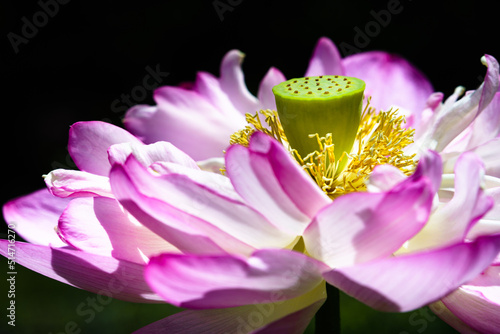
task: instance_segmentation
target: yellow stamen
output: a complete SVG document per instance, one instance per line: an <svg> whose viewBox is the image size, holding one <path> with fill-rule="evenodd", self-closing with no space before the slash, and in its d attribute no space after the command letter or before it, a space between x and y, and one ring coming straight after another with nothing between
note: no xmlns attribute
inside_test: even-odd
<svg viewBox="0 0 500 334"><path fill-rule="evenodd" d="M333 199L346 193L366 190L366 182L376 165L389 164L398 168L406 175L410 175L415 169L417 161L414 160L415 155L406 155L403 151L405 147L413 142L414 129L406 129L402 126L405 121L404 116L399 116L396 109L376 113L374 108L369 107L369 100L361 116L361 121L353 148L350 154L344 154L336 160L331 133L322 138L317 134L311 134L309 138L316 138L318 149L303 157L289 145L276 111L270 110L262 110L254 115L246 114L246 118L249 125L231 136L230 143L248 146L251 134L256 131L261 131L273 137L282 143L295 159L329 197ZM337 167L343 159L348 159L346 167L337 176ZM259 113L264 117L267 124L263 125L259 117Z"/></svg>

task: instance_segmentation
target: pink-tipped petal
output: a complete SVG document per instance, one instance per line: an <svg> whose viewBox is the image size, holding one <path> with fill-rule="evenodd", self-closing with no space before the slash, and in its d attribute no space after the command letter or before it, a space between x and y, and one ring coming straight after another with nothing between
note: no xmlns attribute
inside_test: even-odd
<svg viewBox="0 0 500 334"><path fill-rule="evenodd" d="M141 194L151 200L142 201L135 203L143 208L148 207L152 215L159 219L164 219L160 214L161 209L156 210L155 206L151 204L152 199L162 202L167 206L183 212L186 215L194 217L194 221L205 221L200 226L210 226L211 236L224 248L229 249L228 238L232 239L243 247L239 249L247 253L250 248L277 247L285 247L294 239L296 235L288 235L280 231L259 213L241 201L231 188L217 179L227 180L222 176L207 172L193 170L182 174L174 173L158 176L153 175L141 165L131 155L124 166L134 185ZM198 184L197 180L202 180L207 182Z"/></svg>
<svg viewBox="0 0 500 334"><path fill-rule="evenodd" d="M103 298L113 298L133 302L152 303L161 302L161 298L151 290L144 280L144 265L116 259L111 257L92 254L66 248L57 248L20 242L16 242L15 251L15 258L17 263L29 269L66 284L98 294ZM0 254L7 257L7 240L0 240Z"/></svg>
<svg viewBox="0 0 500 334"><path fill-rule="evenodd" d="M27 195L14 199L6 203L3 207L3 214L6 221L20 236L30 243L48 246L59 247L67 246L59 237L55 231L59 218L71 199L55 197L46 189L42 189Z"/></svg>
<svg viewBox="0 0 500 334"><path fill-rule="evenodd" d="M248 90L244 81L244 75L241 66L244 58L244 54L237 50L230 50L223 58L220 69L220 86L227 95L236 109L240 111L243 114L250 113L254 114L259 109L259 101Z"/></svg>
<svg viewBox="0 0 500 334"><path fill-rule="evenodd" d="M129 143L117 144L110 147L108 151L110 165L117 163L123 164L129 155L133 154L140 163L146 167L156 162L169 162L178 164L190 168L199 169L196 163L193 159L170 143L166 142L158 142L148 145Z"/></svg>
<svg viewBox="0 0 500 334"><path fill-rule="evenodd" d="M342 64L340 53L334 43L329 39L329 38L323 37L318 40L316 45L311 59L307 68L305 76L335 75L344 75L344 68Z"/></svg>
<svg viewBox="0 0 500 334"><path fill-rule="evenodd" d="M72 201L61 216L58 227L60 235L64 238L67 243L82 251L137 263L145 264L150 256L165 252L179 252L176 248L138 222L121 208L117 201L113 199L100 197L101 198L77 198Z"/></svg>
<svg viewBox="0 0 500 334"><path fill-rule="evenodd" d="M140 143L140 141L130 133L123 129L108 123L97 121L91 121L89 122L78 122L72 125L69 133L68 150L73 160L80 170L99 175L107 176L111 167L108 161L107 151L110 146L114 144L129 142Z"/></svg>
<svg viewBox="0 0 500 334"><path fill-rule="evenodd" d="M500 235L481 237L470 243L460 243L436 250L392 257L344 268L339 268L323 274L326 281L342 290L353 297L378 310L393 312L405 312L418 308L435 301L445 296L481 273L493 261L500 250Z"/></svg>
<svg viewBox="0 0 500 334"><path fill-rule="evenodd" d="M260 102L260 109L267 109L276 110L276 104L274 95L272 91L273 86L277 85L282 82L286 81L285 76L277 68L271 67L268 71L265 76L262 80L259 86L258 94L258 98Z"/></svg>
<svg viewBox="0 0 500 334"><path fill-rule="evenodd" d="M49 190L53 195L61 198L82 197L91 197L96 196L113 197L109 183L108 177L103 176L81 171L75 170L56 169L45 176L44 180Z"/></svg>
<svg viewBox="0 0 500 334"><path fill-rule="evenodd" d="M246 259L241 257L230 255L204 256L173 254L163 254L150 260L145 273L147 281L153 289L167 301L175 306L199 309L231 307L268 302L278 290L285 300L297 297L310 291L322 282L321 272L326 266L303 254L288 250L273 250L259 250L253 253L251 257Z"/></svg>
<svg viewBox="0 0 500 334"><path fill-rule="evenodd" d="M386 110L392 106L400 107L408 111L412 114L418 114L425 108L428 97L433 93L433 89L430 83L422 73L407 61L399 56L383 52L376 51L360 53L347 57L341 62L345 69L345 75L360 78L366 82L365 96L371 96L371 106L380 109Z"/></svg>
<svg viewBox="0 0 500 334"><path fill-rule="evenodd" d="M410 238L420 231L427 221L431 208L433 195L429 183L425 178L415 182L406 182L389 193L355 193L342 196L333 201L329 206L320 211L306 230L303 235L308 253L327 264L333 268L348 266L382 257L388 256L397 250Z"/></svg>
<svg viewBox="0 0 500 334"><path fill-rule="evenodd" d="M317 211L324 206L332 202L293 159L289 153L275 140L264 133L256 132L251 137L249 147L234 145L227 150L226 157L226 166L227 172L236 190L251 206L255 208L281 229L295 235L301 234Z"/></svg>

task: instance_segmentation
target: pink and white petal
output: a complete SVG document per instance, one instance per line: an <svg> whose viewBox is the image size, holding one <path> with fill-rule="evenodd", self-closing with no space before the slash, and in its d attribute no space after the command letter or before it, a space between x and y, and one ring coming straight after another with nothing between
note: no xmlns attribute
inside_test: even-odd
<svg viewBox="0 0 500 334"><path fill-rule="evenodd" d="M449 295L442 299L443 304L456 316L467 325L480 333L498 333L500 326L500 283L497 278L497 285L493 286L482 286L464 285ZM497 277L500 275L497 271Z"/></svg>
<svg viewBox="0 0 500 334"><path fill-rule="evenodd" d="M225 165L224 158L209 158L211 159L200 160L202 161L197 161L197 165L201 170L219 174L221 173L221 169L225 168Z"/></svg>
<svg viewBox="0 0 500 334"><path fill-rule="evenodd" d="M487 106L491 101L497 92L499 85L499 65L495 58L485 54L481 61L488 67L485 80L478 89L462 98L456 102L449 108L445 106L441 108L427 136L423 138L423 146L439 151L442 151L456 137L466 129Z"/></svg>
<svg viewBox="0 0 500 334"><path fill-rule="evenodd" d="M295 235L301 234L319 209L332 202L292 158L282 145L266 134L256 132L251 137L249 147L234 145L229 148L226 154L226 171L236 190L251 206L255 208L282 230Z"/></svg>
<svg viewBox="0 0 500 334"><path fill-rule="evenodd" d="M369 192L380 192L387 191L394 187L397 184L403 181L407 177L401 170L394 166L387 164L382 165L377 165L371 174L367 184L367 188Z"/></svg>
<svg viewBox="0 0 500 334"><path fill-rule="evenodd" d="M283 300L283 295L279 290L274 294L269 301L263 304L248 305L231 308L199 310L189 310L178 313L158 321L138 330L133 334L155 334L159 333L172 334L224 333L243 333L248 334L261 329L274 322L281 322L280 320L285 318L289 319L293 323L297 321L303 322L304 320L315 307L319 308L326 298L324 283L315 288L310 292L293 299L287 300ZM296 315L293 320L289 318L292 314ZM272 333L282 333L276 331Z"/></svg>
<svg viewBox="0 0 500 334"><path fill-rule="evenodd" d="M421 179L416 182L406 182L387 193L354 193L345 195L338 198L327 207L320 211L306 230L303 236L308 253L312 256L334 268L353 265L390 255L398 249L410 238L420 231L427 221L432 204L433 193L431 191L431 187L426 179Z"/></svg>
<svg viewBox="0 0 500 334"><path fill-rule="evenodd" d="M157 110L149 118L145 118L143 127L151 132L148 136L148 143L159 141L168 141L194 159L200 160L223 155L223 151L228 145L228 138L232 134L246 125L243 116L236 121L227 117L223 114L205 98L195 91L191 91L176 87L165 86L157 89L154 94L155 99L158 105Z"/></svg>
<svg viewBox="0 0 500 334"><path fill-rule="evenodd" d="M123 129L111 124L99 121L91 121L89 122L77 122L71 126L69 134L68 150L71 157L80 170L98 175L107 176L111 167L108 161L107 150L111 145L121 143L130 142L139 144L141 142L130 133Z"/></svg>
<svg viewBox="0 0 500 334"><path fill-rule="evenodd" d="M70 199L55 197L46 189L41 189L30 194L9 201L3 207L3 215L7 223L13 227L17 234L30 243L48 246L60 247L67 245L60 239L55 230L59 218L62 213L70 201Z"/></svg>
<svg viewBox="0 0 500 334"><path fill-rule="evenodd" d="M130 143L125 143L112 145L108 150L109 161L111 165L118 163L123 164L129 155L133 154L140 163L146 167L156 162L168 162L175 163L188 168L199 169L196 163L193 159L170 143L166 142L157 142L149 145Z"/></svg>
<svg viewBox="0 0 500 334"><path fill-rule="evenodd" d="M278 290L284 300L297 297L310 291L323 281L321 272L327 269L325 265L303 254L289 250L278 249L256 250L249 259L233 255L205 255L163 254L152 258L147 266L145 273L146 280L154 290L168 302L176 306L200 309L235 307L250 304L267 303Z"/></svg>
<svg viewBox="0 0 500 334"><path fill-rule="evenodd" d="M224 249L227 245L224 241L228 235L246 245L243 249L248 253L249 245L253 248L276 247L287 247L297 236L284 233L274 226L259 213L238 199L235 193L220 180L228 181L223 176L201 171L192 170L187 174L169 174L157 176L153 175L141 165L131 156L124 166L126 173L139 192L149 198L154 198L191 216L202 220L212 227L213 232L217 231L225 233L211 234ZM149 206L149 202L147 203L135 203L141 206ZM197 180L205 181L212 180L206 183L198 183ZM160 219L157 211L155 218ZM154 205L150 209L155 211Z"/></svg>
<svg viewBox="0 0 500 334"><path fill-rule="evenodd" d="M56 169L50 172L48 175L44 176L44 180L49 190L53 195L61 198L84 197L102 196L107 197L113 197L108 177L77 170Z"/></svg>
<svg viewBox="0 0 500 334"><path fill-rule="evenodd" d="M139 264L113 258L66 248L52 248L47 246L30 244L22 242L16 242L16 263L45 276L78 288L109 297L131 302L154 303L161 302L161 298L150 289L144 279L144 265ZM7 257L7 240L0 240L0 254Z"/></svg>
<svg viewBox="0 0 500 334"><path fill-rule="evenodd" d="M268 71L265 76L262 80L259 86L258 94L258 98L260 102L260 109L267 109L276 110L276 104L274 95L272 91L273 86L277 85L282 82L286 81L285 76L277 68L271 67Z"/></svg>
<svg viewBox="0 0 500 334"><path fill-rule="evenodd" d="M220 77L219 81L221 89L226 93L234 107L244 115L250 113L254 114L259 108L259 100L249 92L244 81L244 75L241 66L245 55L238 50L230 50L223 58L220 68Z"/></svg>
<svg viewBox="0 0 500 334"><path fill-rule="evenodd" d="M462 334L481 334L471 328L452 313L440 300L431 304L429 304L429 308L440 318L452 327Z"/></svg>
<svg viewBox="0 0 500 334"><path fill-rule="evenodd" d="M472 226L491 209L494 203L492 198L488 197L481 188L482 179L484 172L484 168L482 162L474 153L466 152L460 156L455 167L454 187L455 191L452 199L432 214L425 228L406 245L404 251L407 252L435 247L440 247L462 241Z"/></svg>
<svg viewBox="0 0 500 334"><path fill-rule="evenodd" d="M124 117L123 124L128 131L145 143L153 143L157 141L167 141L168 134L163 131L162 124L157 124L154 120L158 118L158 106L140 105L135 105L128 110Z"/></svg>
<svg viewBox="0 0 500 334"><path fill-rule="evenodd" d="M60 235L65 239L67 243L82 251L137 263L146 263L151 256L164 252L179 252L176 248L138 222L123 210L115 199L97 198L80 198L72 200L61 216L58 227Z"/></svg>
<svg viewBox="0 0 500 334"><path fill-rule="evenodd" d="M473 149L472 151L478 155L484 163L486 168L485 173L489 175L496 177L500 177L500 138L496 138L484 144Z"/></svg>
<svg viewBox="0 0 500 334"><path fill-rule="evenodd" d="M393 106L400 107L411 112L417 119L421 119L419 113L425 108L427 99L433 92L432 86L428 80L422 73L406 60L396 55L377 51L370 51L349 56L342 60L342 64L345 69L345 75L360 78L366 82L365 96L371 96L371 106L380 109L386 110Z"/></svg>
<svg viewBox="0 0 500 334"><path fill-rule="evenodd" d="M137 188L127 173L121 165L115 165L110 174L110 179L113 191L120 204L133 216L142 224L174 246L184 253L199 254L212 254L227 253L215 242L219 239L225 239L224 247L245 248L241 243L225 233L204 221L175 208L157 199L144 196ZM248 253L254 249L246 245Z"/></svg>
<svg viewBox="0 0 500 334"><path fill-rule="evenodd" d="M477 118L472 126L472 133L470 139L468 143L468 149L472 149L480 145L484 144L498 136L500 132L500 93L496 93L492 100Z"/></svg>
<svg viewBox="0 0 500 334"><path fill-rule="evenodd" d="M349 267L335 269L323 274L326 281L373 308L383 311L394 312L405 312L421 307L444 297L485 270L494 259L500 250L500 235L481 237L470 243L461 243L430 251L416 253L377 260Z"/></svg>
<svg viewBox="0 0 500 334"><path fill-rule="evenodd" d="M244 116L235 107L232 103L228 95L222 89L219 82L219 79L209 73L203 72L198 72L194 89L197 92L215 107L220 114L233 120L233 122L240 122L244 121Z"/></svg>
<svg viewBox="0 0 500 334"><path fill-rule="evenodd" d="M334 43L329 39L329 38L323 37L318 40L306 71L305 76L335 75L344 75L344 68L342 64L340 53Z"/></svg>
<svg viewBox="0 0 500 334"><path fill-rule="evenodd" d="M476 238L481 235L495 234L500 233L500 187L494 187L486 190L486 195L492 197L495 203L492 209L469 230L467 234L467 238L472 240Z"/></svg>

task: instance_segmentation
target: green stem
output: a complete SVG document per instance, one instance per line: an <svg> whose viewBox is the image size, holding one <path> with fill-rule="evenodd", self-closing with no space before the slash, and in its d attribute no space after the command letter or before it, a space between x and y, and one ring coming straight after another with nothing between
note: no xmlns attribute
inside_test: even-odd
<svg viewBox="0 0 500 334"><path fill-rule="evenodd" d="M340 307L339 298L340 294L338 289L327 283L326 285L327 297L325 302L320 309L316 314L315 319L315 334L340 334L341 330L340 325Z"/></svg>

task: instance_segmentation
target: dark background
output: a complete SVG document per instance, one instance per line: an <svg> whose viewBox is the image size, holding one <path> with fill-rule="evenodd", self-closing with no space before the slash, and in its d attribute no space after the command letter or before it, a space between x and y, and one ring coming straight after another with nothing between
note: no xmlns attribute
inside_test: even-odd
<svg viewBox="0 0 500 334"><path fill-rule="evenodd" d="M363 30L374 18L370 11L378 12L387 8L389 1L285 1L219 0L233 5L219 17L212 1L140 1L127 5L119 1L71 1L60 5L57 11L26 43L20 44L16 53L8 38L9 32L21 36L25 17L29 22L43 7L36 1L11 1L0 3L0 61L2 109L1 153L2 181L1 203L43 187L41 175L55 168L72 168L73 164L67 157L66 145L69 126L78 120L103 120L120 125L125 112L111 107L113 101L142 83L148 66L170 73L161 84L172 85L194 80L196 71L203 70L218 75L220 60L228 50L236 48L246 53L244 68L247 85L252 93L256 94L259 82L271 65L277 67L289 78L304 75L314 46L320 36L328 36L339 46L342 42L355 46L355 27ZM450 95L456 86L462 85L469 89L477 88L485 71L479 60L485 52L500 57L497 33L498 15L492 8L494 1L440 1L430 2L400 0L401 13L391 15L390 23L359 50L383 50L402 55L426 74L436 89ZM18 322L25 329L38 327L43 332L62 332L65 323L75 317L74 308L89 295L54 282L25 270L18 276L20 297L25 306L20 306ZM371 312L353 302L357 308L346 318L344 326L352 332L364 333L368 330L355 327L365 322L371 332L389 333L439 331L439 320L428 320L425 330L418 321L423 314L411 317L411 313L392 317ZM166 308L142 308L115 301L90 324L82 324L83 333L95 330L93 326L110 325L108 332L128 332L161 317ZM149 93L141 103L154 103Z"/></svg>

